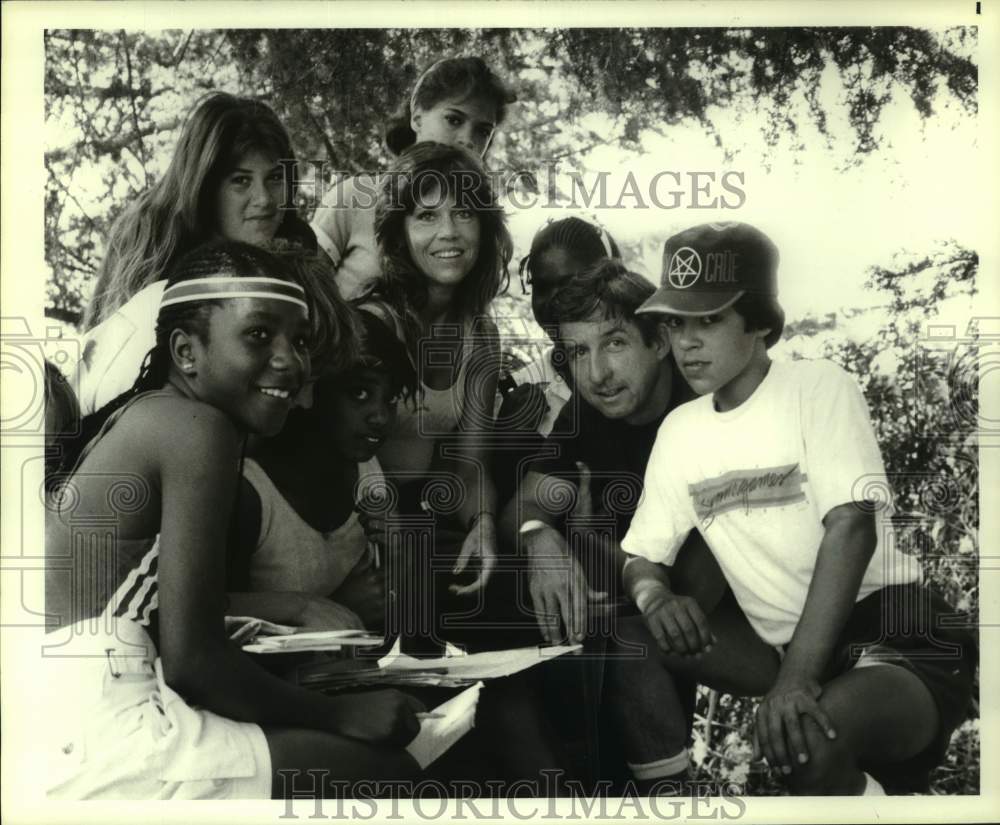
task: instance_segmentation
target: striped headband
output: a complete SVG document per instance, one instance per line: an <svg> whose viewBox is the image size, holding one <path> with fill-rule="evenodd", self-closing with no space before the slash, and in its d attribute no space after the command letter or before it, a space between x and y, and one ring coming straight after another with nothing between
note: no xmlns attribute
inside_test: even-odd
<svg viewBox="0 0 1000 825"><path fill-rule="evenodd" d="M164 292L160 304L160 308L187 302L234 298L261 298L287 301L299 305L308 313L308 306L305 300L305 290L296 283L268 277L211 277L183 281L168 287Z"/></svg>
<svg viewBox="0 0 1000 825"><path fill-rule="evenodd" d="M612 250L610 237L607 231L602 227L598 227L601 241L608 258L615 258Z"/></svg>

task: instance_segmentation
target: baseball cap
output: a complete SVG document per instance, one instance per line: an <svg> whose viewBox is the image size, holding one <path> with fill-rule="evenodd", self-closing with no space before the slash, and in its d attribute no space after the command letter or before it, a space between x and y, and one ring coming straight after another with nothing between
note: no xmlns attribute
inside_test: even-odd
<svg viewBox="0 0 1000 825"><path fill-rule="evenodd" d="M637 313L661 312L682 315L705 315L720 311L730 306L747 292L777 296L777 270L779 255L777 247L762 231L746 223L729 222L701 224L673 235L664 245L661 287L637 309Z"/></svg>

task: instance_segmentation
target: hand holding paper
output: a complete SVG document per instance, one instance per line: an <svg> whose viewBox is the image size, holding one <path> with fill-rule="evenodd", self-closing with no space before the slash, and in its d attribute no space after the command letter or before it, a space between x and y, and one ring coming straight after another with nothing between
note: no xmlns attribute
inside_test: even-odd
<svg viewBox="0 0 1000 825"><path fill-rule="evenodd" d="M423 770L442 755L474 726L475 714L482 682L478 682L436 708L429 714L417 714L421 721L421 730L415 739L407 746L407 750Z"/></svg>

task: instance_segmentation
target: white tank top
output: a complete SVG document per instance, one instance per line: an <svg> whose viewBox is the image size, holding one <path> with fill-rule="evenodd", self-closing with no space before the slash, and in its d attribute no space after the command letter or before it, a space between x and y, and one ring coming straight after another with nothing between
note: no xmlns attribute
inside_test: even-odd
<svg viewBox="0 0 1000 825"><path fill-rule="evenodd" d="M324 534L314 529L301 517L280 493L270 478L256 462L249 458L244 461L243 474L257 492L261 502L261 524L257 545L250 564L250 590L255 592L294 591L327 597L336 590L363 556L366 546L366 538L355 510L342 526ZM359 480L381 475L378 460L373 459L359 465Z"/></svg>

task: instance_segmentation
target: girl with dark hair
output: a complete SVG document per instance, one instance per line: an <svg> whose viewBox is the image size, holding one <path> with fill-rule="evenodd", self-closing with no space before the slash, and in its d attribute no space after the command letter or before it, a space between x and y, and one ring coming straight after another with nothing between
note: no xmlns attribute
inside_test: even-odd
<svg viewBox="0 0 1000 825"><path fill-rule="evenodd" d="M521 261L519 269L523 289L531 288L531 305L536 321L543 327L552 323L546 311L546 304L559 285L585 269L604 259L620 259L621 255L617 243L603 227L577 217L569 217L550 222L536 232L527 255Z"/></svg>
<svg viewBox="0 0 1000 825"><path fill-rule="evenodd" d="M382 632L385 617L383 574L378 572L380 553L385 552L384 514L379 511L388 494L376 454L393 428L399 398L414 404L417 391L416 375L405 348L389 328L368 312L359 311L357 324L362 330L360 353L346 370L321 376L316 383L312 407L294 409L278 437L259 440L243 467L244 478L240 498L240 533L251 554L243 572L243 584L250 592L230 593L230 612L287 624L323 627L363 627Z"/></svg>
<svg viewBox="0 0 1000 825"><path fill-rule="evenodd" d="M484 586L491 572L495 555L494 494L488 477L484 435L490 430L499 369L499 332L487 313L491 301L506 287L512 246L504 214L497 202L488 177L477 159L459 147L421 142L404 151L385 179L377 202L375 226L383 277L362 305L380 315L405 343L421 384L417 408L401 412L396 428L378 454L386 472L413 480L400 499L418 513L424 485L432 468L451 471L440 478L456 478L455 514L465 538L453 572L461 573L472 556L481 558L480 577L464 587L452 584L452 592L465 594Z"/></svg>
<svg viewBox="0 0 1000 825"><path fill-rule="evenodd" d="M309 371L308 337L310 332L304 290L288 278L276 257L247 244L223 242L195 250L179 261L160 302L155 346L130 395L107 418L66 481L48 519L46 539L46 615L52 651L46 682L61 691L45 708L54 718L49 794L58 798L254 798L302 793L287 777L321 769L338 781L413 775L417 765L400 747L418 731L419 702L394 691L332 698L300 689L268 674L226 638L224 615L226 602L225 547L235 511L242 446L248 434L273 435L280 430Z"/></svg>
<svg viewBox="0 0 1000 825"><path fill-rule="evenodd" d="M294 210L294 155L288 133L270 107L260 101L215 91L198 102L183 125L174 155L164 176L126 208L111 229L94 292L82 325L87 334L77 382L83 414L91 413L132 384L145 353L152 347L153 326L164 283L162 279L179 257L208 240L219 238L264 246L277 237L307 248L316 248L315 236Z"/></svg>
<svg viewBox="0 0 1000 825"><path fill-rule="evenodd" d="M388 123L385 133L386 147L395 157L416 142L431 141L461 147L480 157L485 157L496 129L504 122L508 105L517 97L479 57L457 57L438 60L418 78L411 93ZM320 246L329 256L337 270L337 282L343 296L350 300L364 292L381 275L374 229L376 200L379 183L372 175L361 174L338 181L317 208L311 224Z"/></svg>

